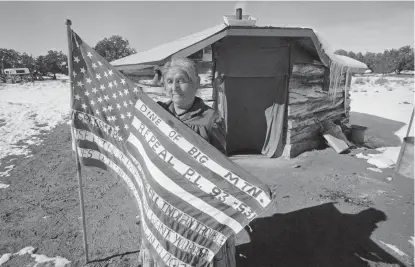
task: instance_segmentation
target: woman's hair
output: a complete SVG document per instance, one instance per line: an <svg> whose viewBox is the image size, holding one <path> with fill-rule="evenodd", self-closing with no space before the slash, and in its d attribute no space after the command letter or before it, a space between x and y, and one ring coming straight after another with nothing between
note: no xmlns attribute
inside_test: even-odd
<svg viewBox="0 0 415 267"><path fill-rule="evenodd" d="M197 82L198 75L196 67L196 65L193 60L186 58L181 58L183 57L179 58L174 58L167 62L162 68L162 73L163 77L171 68L178 68L185 72L193 83Z"/></svg>

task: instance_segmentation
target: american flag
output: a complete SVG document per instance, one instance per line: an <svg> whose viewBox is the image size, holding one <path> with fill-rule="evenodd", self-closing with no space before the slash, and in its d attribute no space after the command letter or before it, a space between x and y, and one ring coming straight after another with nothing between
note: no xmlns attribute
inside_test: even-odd
<svg viewBox="0 0 415 267"><path fill-rule="evenodd" d="M109 171L122 179L137 201L143 235L143 243L160 266L207 266L228 237L239 232L252 220L262 213L271 202L268 187L223 155L206 141L148 97L140 88L115 69L83 41L76 33L72 31L71 43L72 53L72 124L77 155L85 166L95 166Z"/></svg>

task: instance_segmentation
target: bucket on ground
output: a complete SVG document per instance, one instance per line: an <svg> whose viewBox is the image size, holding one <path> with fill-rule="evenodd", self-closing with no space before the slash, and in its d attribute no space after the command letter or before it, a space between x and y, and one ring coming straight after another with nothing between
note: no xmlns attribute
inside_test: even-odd
<svg viewBox="0 0 415 267"><path fill-rule="evenodd" d="M365 132L367 129L368 128L363 126L357 125L351 125L351 140L353 143L361 145L362 144L365 142Z"/></svg>
<svg viewBox="0 0 415 267"><path fill-rule="evenodd" d="M395 169L396 172L400 174L409 178L414 178L414 137L404 137L403 142L397 163Z"/></svg>

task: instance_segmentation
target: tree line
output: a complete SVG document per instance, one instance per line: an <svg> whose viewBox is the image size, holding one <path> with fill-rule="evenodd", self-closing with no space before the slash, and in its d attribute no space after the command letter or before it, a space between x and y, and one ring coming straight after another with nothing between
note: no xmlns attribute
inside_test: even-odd
<svg viewBox="0 0 415 267"><path fill-rule="evenodd" d="M371 71L375 73L381 73L383 74L395 72L396 74L400 74L404 70L414 70L414 50L410 45L404 46L398 49L394 49L386 50L382 53L367 52L364 54L360 53L356 53L342 49L337 50L334 52L335 54L347 56L362 62L366 64Z"/></svg>
<svg viewBox="0 0 415 267"><path fill-rule="evenodd" d="M0 75L4 69L11 68L28 68L31 73L38 73L44 76L49 73L53 73L53 78L56 79L56 73L68 74L68 69L67 60L68 62L67 54L61 51L49 50L46 55L42 55L35 57L24 52L20 53L12 49L0 48ZM118 35L114 35L98 42L93 49L106 59L109 62L136 53L136 50L130 47L128 40Z"/></svg>
<svg viewBox="0 0 415 267"><path fill-rule="evenodd" d="M44 75L51 73L56 80L56 73L68 74L67 55L61 51L49 50L46 55L42 55L35 57L26 53L20 53L12 49L8 49L0 48L0 66L1 70L8 68L17 68L24 67L29 69L31 73L35 72ZM356 53L352 51L347 51L343 49L336 50L335 54L347 56L365 63L372 72L379 73L389 73L394 72L398 74L404 70L414 70L414 49L409 46L404 46L398 49L394 49L386 50L382 53L367 52L364 54L360 52ZM105 38L98 42L93 48L96 52L106 59L109 62L136 53L136 50L130 47L128 40L118 35L114 35L108 38Z"/></svg>

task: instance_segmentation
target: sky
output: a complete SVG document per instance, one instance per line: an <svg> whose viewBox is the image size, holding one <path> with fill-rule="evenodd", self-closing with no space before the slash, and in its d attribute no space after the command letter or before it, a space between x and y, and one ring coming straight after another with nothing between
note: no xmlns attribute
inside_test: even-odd
<svg viewBox="0 0 415 267"><path fill-rule="evenodd" d="M120 35L130 41L130 46L139 52L211 27L223 23L223 15L235 14L236 7L243 7L243 13L256 17L258 26L293 26L310 27L324 37L333 49L343 49L356 52L382 52L386 49L397 48L407 45L414 46L414 1L397 2L375 1L304 1L266 1L235 2L225 1L154 1L150 2L138 1L98 1L86 2L64 1L28 2L12 1L4 2L0 1L0 48L13 49L21 53L25 52L34 56L46 54L48 50L57 50L66 53L68 48L65 22L67 18L71 19L73 29L91 47L104 38L114 35Z"/></svg>

